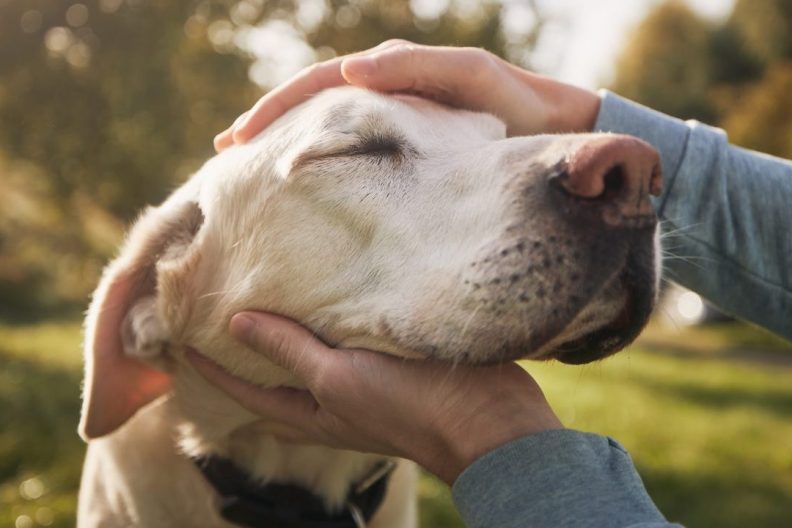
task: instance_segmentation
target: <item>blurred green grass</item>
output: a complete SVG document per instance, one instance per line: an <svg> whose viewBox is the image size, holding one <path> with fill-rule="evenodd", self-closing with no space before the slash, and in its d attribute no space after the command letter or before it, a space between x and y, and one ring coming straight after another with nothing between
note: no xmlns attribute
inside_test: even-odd
<svg viewBox="0 0 792 528"><path fill-rule="evenodd" d="M787 343L768 338L742 325L729 325L718 328L692 329L668 338L652 327L642 343L611 359L585 367L526 363L526 368L537 378L567 427L611 435L628 447L653 498L668 518L691 527L792 527L792 350ZM79 322L58 322L24 326L0 326L0 526L73 526L77 490L84 447L75 432L79 409L79 388L81 373ZM420 485L422 526L429 528L462 527L445 486L427 475ZM757 361L753 356L766 357L773 354L782 361Z"/></svg>

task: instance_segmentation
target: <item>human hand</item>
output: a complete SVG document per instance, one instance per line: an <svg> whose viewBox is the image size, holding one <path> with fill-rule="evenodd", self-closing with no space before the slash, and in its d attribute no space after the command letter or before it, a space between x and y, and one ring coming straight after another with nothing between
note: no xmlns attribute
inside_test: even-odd
<svg viewBox="0 0 792 528"><path fill-rule="evenodd" d="M290 80L270 91L232 125L215 138L215 148L219 151L235 143L243 143L250 140L285 112L326 88L348 84L384 92L407 92L424 96L455 107L491 113L505 121L509 136L543 133L592 131L599 109L599 97L593 92L557 81L519 68L482 49L474 48L439 47L418 45L402 40L391 40L369 50L315 64L305 69Z"/></svg>
<svg viewBox="0 0 792 528"><path fill-rule="evenodd" d="M331 447L398 456L414 460L450 485L464 469L482 455L512 440L528 435L563 427L549 406L536 382L517 364L475 367L430 361L407 360L364 350L330 348L315 338L309 331L290 320L264 313L244 312L233 317L230 326L232 335L280 366L292 372L305 386L306 390L282 387L262 388L234 376L207 358L195 352L188 352L188 357L199 372L249 410L265 419L277 436L293 442L327 445Z"/></svg>

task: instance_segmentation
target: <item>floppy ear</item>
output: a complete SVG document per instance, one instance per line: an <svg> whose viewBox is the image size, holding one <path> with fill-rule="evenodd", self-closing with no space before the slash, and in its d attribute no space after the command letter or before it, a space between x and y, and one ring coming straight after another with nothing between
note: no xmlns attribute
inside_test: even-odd
<svg viewBox="0 0 792 528"><path fill-rule="evenodd" d="M151 362L142 360L164 350L169 338L168 325L161 317L158 300L160 290L167 289L170 297L185 285L186 277L200 258L194 240L203 222L203 216L196 202L184 202L175 205L166 203L159 207L148 209L133 227L119 256L106 269L95 293L85 321L85 372L82 413L78 432L86 440L109 434L123 424L140 408L169 390L171 378L168 374L152 367ZM183 324L188 314L181 310L174 310L180 313Z"/></svg>

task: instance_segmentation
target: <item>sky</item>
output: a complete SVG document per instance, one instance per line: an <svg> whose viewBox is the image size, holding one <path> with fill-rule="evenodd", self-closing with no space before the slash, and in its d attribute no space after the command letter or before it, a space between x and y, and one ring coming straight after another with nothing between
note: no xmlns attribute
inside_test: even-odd
<svg viewBox="0 0 792 528"><path fill-rule="evenodd" d="M539 0L538 5L552 14L569 20L568 27L558 31L551 31L539 45L537 60L543 71L565 81L588 88L595 89L607 84L612 75L615 61L630 32L646 15L652 7L658 4L660 0ZM686 0L687 4L704 17L714 20L724 19L730 12L735 0Z"/></svg>

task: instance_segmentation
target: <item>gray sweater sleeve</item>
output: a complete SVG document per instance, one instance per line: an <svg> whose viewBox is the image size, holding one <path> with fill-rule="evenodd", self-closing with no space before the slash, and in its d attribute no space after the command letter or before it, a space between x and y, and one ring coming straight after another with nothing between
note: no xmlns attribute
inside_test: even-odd
<svg viewBox="0 0 792 528"><path fill-rule="evenodd" d="M664 265L669 278L697 292L728 313L756 323L792 341L792 162L731 146L724 131L693 121L685 122L659 113L603 90L602 103L595 130L629 134L643 139L657 148L661 155L665 182L663 193L655 202L661 219L667 256Z"/></svg>
<svg viewBox="0 0 792 528"><path fill-rule="evenodd" d="M667 523L647 494L627 452L616 441L602 436L570 430L555 430L525 437L507 444L483 456L464 471L455 482L452 491L458 509L469 528L523 528L527 527L580 528L666 528L679 525Z"/></svg>

